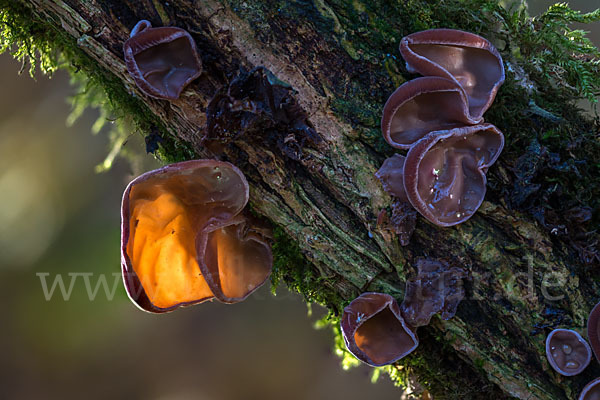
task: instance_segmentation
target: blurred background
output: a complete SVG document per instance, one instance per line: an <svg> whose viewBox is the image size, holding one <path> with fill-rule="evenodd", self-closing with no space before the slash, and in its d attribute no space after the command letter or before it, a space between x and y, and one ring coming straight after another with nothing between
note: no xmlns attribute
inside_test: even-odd
<svg viewBox="0 0 600 400"><path fill-rule="evenodd" d="M118 398L227 400L343 398L347 400L368 398L387 399L400 398L401 394L386 377L373 386L370 381L370 368L363 366L345 372L333 352L333 334L328 330L315 330L312 325L325 311L314 307L311 317L301 297L280 287L276 296L271 295L268 284L244 302L231 306L216 303L208 303L164 315L151 315L140 311L129 302L120 280L119 230L121 193L133 176L160 165L150 156L142 156L135 165L118 158L108 172L95 172L110 150L106 133L90 134L98 113L90 109L70 127L65 122L71 110L67 98L77 93L62 70L49 79L39 74L35 82L25 73L18 75L21 65L5 54L0 56L0 87L4 88L0 101L0 290L5 306L0 329L0 397L10 399ZM600 5L597 0L570 1L574 9L591 11ZM129 151L144 154L143 140L133 134L126 146ZM555 1L530 1L530 13L535 16ZM594 24L590 38L600 45L600 25Z"/></svg>

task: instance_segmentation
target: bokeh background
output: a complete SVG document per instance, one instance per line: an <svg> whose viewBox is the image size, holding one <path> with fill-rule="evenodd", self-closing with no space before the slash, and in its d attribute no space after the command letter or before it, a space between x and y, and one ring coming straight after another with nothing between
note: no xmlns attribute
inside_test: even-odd
<svg viewBox="0 0 600 400"><path fill-rule="evenodd" d="M144 146L138 134L132 134L125 146L131 152L143 155L133 164L119 158L108 172L95 172L110 150L106 130L94 135L90 131L99 114L91 109L72 125L65 124L71 109L67 99L77 93L66 74L60 71L50 79L41 75L34 80L25 74L17 75L22 66L7 54L0 56L0 178L0 290L3 308L0 324L0 399L104 399L109 398L230 400L273 399L399 399L401 394L386 377L374 385L370 381L370 368L363 366L343 372L333 350L333 334L328 330L315 330L312 325L325 311L313 306L311 316L302 298L280 287L275 297L267 285L244 302L231 306L208 303L160 316L142 313L127 300L119 275L119 211L122 191L133 176L160 165L150 156L144 156ZM588 12L600 6L598 0L570 1L573 8ZM530 14L538 14L555 2L546 0L530 1ZM48 301L43 285L50 291L57 276L62 277L68 301L57 285ZM589 26L591 39L600 45L600 25ZM97 286L99 279L106 279L106 286Z"/></svg>

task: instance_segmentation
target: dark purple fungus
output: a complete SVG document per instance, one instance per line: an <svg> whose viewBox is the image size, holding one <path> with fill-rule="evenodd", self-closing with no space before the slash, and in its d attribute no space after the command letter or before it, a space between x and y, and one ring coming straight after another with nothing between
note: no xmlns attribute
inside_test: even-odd
<svg viewBox="0 0 600 400"><path fill-rule="evenodd" d="M351 353L360 360L372 366L380 366L390 364L402 358L417 348L418 344L418 338L413 328L404 321L397 303L392 296L387 294L367 292L361 295L350 303L344 310L341 322L341 328L346 346Z"/></svg>
<svg viewBox="0 0 600 400"><path fill-rule="evenodd" d="M150 96L161 99L175 100L179 97L184 88L201 74L202 64L197 51L195 42L189 33L181 28L173 27L164 27L152 28L149 21L140 20L132 30L129 39L123 44L124 57L128 71L141 91Z"/></svg>
<svg viewBox="0 0 600 400"><path fill-rule="evenodd" d="M405 161L403 178L404 186L408 199L418 212L437 226L451 226L464 222L474 214L483 201L486 191L486 171L497 159L504 145L504 135L492 124L481 124L430 133L411 147Z"/></svg>
<svg viewBox="0 0 600 400"><path fill-rule="evenodd" d="M585 386L580 395L578 400L600 400L600 378L596 378Z"/></svg>
<svg viewBox="0 0 600 400"><path fill-rule="evenodd" d="M427 325L434 314L440 313L442 319L447 320L455 316L458 305L465 295L463 280L467 275L464 269L456 267L451 267L443 261L426 259L419 259L417 263L418 275L407 280L406 285L405 296L400 308L405 321L412 326L417 327Z"/></svg>
<svg viewBox="0 0 600 400"><path fill-rule="evenodd" d="M598 303L592 310L589 315L587 327L589 342L590 340L591 347L597 360L600 362L600 303Z"/></svg>
<svg viewBox="0 0 600 400"><path fill-rule="evenodd" d="M590 361L592 352L587 342L582 338L580 334L572 330L562 329L554 329L548 336L546 342L546 354L549 362L553 369L559 373L566 376L571 376L579 374L586 368Z"/></svg>
<svg viewBox="0 0 600 400"><path fill-rule="evenodd" d="M392 216L385 221L380 222L387 222L392 229L397 235L402 246L408 245L416 226L416 211L409 202L404 189L403 177L405 157L396 153L395 155L385 160L382 166L375 175L381 182L385 191L391 195L399 198L392 203Z"/></svg>
<svg viewBox="0 0 600 400"><path fill-rule="evenodd" d="M406 157L399 154L396 154L385 160L382 166L374 175L380 180L385 191L389 194L398 198L403 201L407 202L409 201L405 191L403 178L404 174L404 168Z"/></svg>
<svg viewBox="0 0 600 400"><path fill-rule="evenodd" d="M279 80L267 69L263 67L258 67L248 72L243 71L229 85L222 88L217 92L208 104L206 112L207 116L205 141L209 143L227 143L243 136L245 141L258 140L261 144L274 149L279 149L285 156L298 161L306 157L303 148L317 145L323 141L312 125L307 114L296 101L291 86Z"/></svg>
<svg viewBox="0 0 600 400"><path fill-rule="evenodd" d="M403 38L400 44L400 52L406 62L409 71L419 73L426 76L437 76L452 80L459 84L464 90L468 98L468 102L471 118L479 120L492 103L500 86L504 83L505 73L502 58L494 46L487 40L472 33L450 29L433 29L414 33Z"/></svg>
<svg viewBox="0 0 600 400"><path fill-rule="evenodd" d="M410 204L403 201L396 201L392 203L392 214L390 218L390 223L399 239L401 245L406 246L408 245L416 227L417 212Z"/></svg>
<svg viewBox="0 0 600 400"><path fill-rule="evenodd" d="M481 122L482 117L474 118L469 117L468 101L463 89L455 81L438 77L424 77L414 79L403 84L389 97L384 107L381 125L383 135L386 141L393 147L400 149L408 149L414 143L432 131L446 130L465 125L472 125Z"/></svg>
<svg viewBox="0 0 600 400"><path fill-rule="evenodd" d="M482 203L486 189L486 171L497 159L504 144L504 135L491 124L482 124L484 112L489 108L505 78L503 63L499 53L489 41L471 33L448 29L435 29L412 34L402 39L400 50L407 63L408 71L421 73L426 76L405 83L392 94L384 106L381 127L384 138L392 147L409 150L406 157L397 155L386 160L376 175L382 183L386 191L401 200L410 202L420 214L436 225L446 227L462 223L471 217Z"/></svg>
<svg viewBox="0 0 600 400"><path fill-rule="evenodd" d="M191 305L215 298L226 303L241 301L263 284L270 274L272 266L270 239L272 235L268 226L243 212L249 196L248 183L240 170L230 163L213 160L194 160L169 165L142 175L133 180L125 190L122 203L121 255L123 276L126 289L131 300L143 310L157 313L171 311L181 306Z"/></svg>
<svg viewBox="0 0 600 400"><path fill-rule="evenodd" d="M377 228L389 231L391 231L396 234L402 246L406 246L410 243L410 239L416 227L417 212L409 203L397 200L392 203L392 214L390 218L386 210L382 210L379 214L377 220Z"/></svg>

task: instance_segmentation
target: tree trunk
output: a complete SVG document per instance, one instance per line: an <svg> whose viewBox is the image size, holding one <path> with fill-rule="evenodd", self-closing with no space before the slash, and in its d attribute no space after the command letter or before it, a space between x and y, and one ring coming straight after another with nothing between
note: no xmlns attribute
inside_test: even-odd
<svg viewBox="0 0 600 400"><path fill-rule="evenodd" d="M140 106L139 110L157 116L155 127L192 148L198 157L219 157L240 166L251 184L251 207L278 226L275 275L338 314L346 303L364 291L383 291L402 299L405 279L414 273L415 260L420 257L438 258L468 270L467 297L460 305L456 317L445 322L435 317L431 325L420 329L421 348L398 364L399 370L412 372L437 398L486 399L574 399L585 384L600 374L596 362L578 377L564 378L554 372L546 361L544 341L553 327L572 328L584 333L587 315L598 298L598 264L593 227L598 221L599 182L593 175L598 173L598 127L563 102L571 95L544 75L528 76L527 56L514 50L527 46L507 27L506 14L490 0L455 1L417 0L390 2L383 0L299 0L292 2L268 0L128 0L22 0L28 9L12 6L14 12L28 13L37 26L54 33L66 53L93 60L97 70L86 67L85 73L100 75ZM438 228L420 217L409 245L402 247L393 233L377 222L379 213L391 206L393 199L384 192L374 173L393 152L380 136L379 121L385 99L399 84L413 77L406 70L396 48L405 34L432 27L449 27L474 31L495 42L512 69L486 120L498 126L506 135L507 147L488 174L488 193L481 209L467 222L452 228ZM176 102L159 101L143 95L126 72L121 47L138 19L150 20L154 26L178 26L189 31L197 43L205 71ZM277 78L276 107L282 97L295 117L284 121L266 112L226 114L212 97L240 84L254 88ZM206 128L214 121L239 129L235 132ZM244 104L243 89L228 94ZM298 246L307 264L292 254ZM528 94L528 78L537 89ZM589 209L596 211L590 222Z"/></svg>

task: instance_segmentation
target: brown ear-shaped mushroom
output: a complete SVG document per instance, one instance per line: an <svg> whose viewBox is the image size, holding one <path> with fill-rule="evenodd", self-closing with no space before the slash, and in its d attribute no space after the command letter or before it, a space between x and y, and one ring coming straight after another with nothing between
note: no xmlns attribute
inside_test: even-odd
<svg viewBox="0 0 600 400"><path fill-rule="evenodd" d="M413 328L404 321L397 303L392 296L387 294L367 292L361 295L350 303L344 310L341 322L341 328L346 346L351 353L360 360L372 366L380 366L390 364L402 358L418 347L418 338Z"/></svg>
<svg viewBox="0 0 600 400"><path fill-rule="evenodd" d="M202 64L197 52L196 45L190 34L181 28L173 27L164 27L152 28L150 22L141 19L132 30L129 39L123 44L124 57L128 71L139 88L146 94L156 98L174 100L178 98L184 88L201 74Z"/></svg>
<svg viewBox="0 0 600 400"><path fill-rule="evenodd" d="M407 198L403 180L404 170L404 166L406 157L399 154L394 154L393 156L385 160L380 169L374 174L381 182L384 189L387 193L400 199L405 202L409 202Z"/></svg>
<svg viewBox="0 0 600 400"><path fill-rule="evenodd" d="M466 271L457 267L450 268L448 264L439 260L417 259L418 276L407 280L404 300L400 306L402 314L406 322L412 326L416 327L428 325L432 316L437 313L441 313L441 318L447 320L453 317L456 313L458 305L465 295L462 279L466 277Z"/></svg>
<svg viewBox="0 0 600 400"><path fill-rule="evenodd" d="M210 231L205 235L206 245L198 247L206 249L200 268L217 299L225 303L234 303L245 299L250 293L263 284L271 272L272 258L270 243L272 236L270 227L249 214L245 214L234 217L223 226Z"/></svg>
<svg viewBox="0 0 600 400"><path fill-rule="evenodd" d="M467 32L450 29L433 29L414 33L403 38L400 44L400 52L406 62L409 71L416 72L426 76L437 76L453 80L462 86L467 94L470 114L473 119L479 119L492 103L500 86L504 83L505 73L502 58L494 46L487 40L477 35Z"/></svg>
<svg viewBox="0 0 600 400"><path fill-rule="evenodd" d="M408 199L415 209L431 222L439 226L451 226L464 222L474 214L483 201L486 191L486 171L496 161L504 145L504 135L492 124L481 124L430 133L410 148L405 161L403 180Z"/></svg>
<svg viewBox="0 0 600 400"><path fill-rule="evenodd" d="M600 303L598 303L592 310L589 315L587 327L588 337L594 354L597 360L600 362Z"/></svg>
<svg viewBox="0 0 600 400"><path fill-rule="evenodd" d="M600 378L597 378L587 384L582 391L578 399L579 400L600 400Z"/></svg>
<svg viewBox="0 0 600 400"><path fill-rule="evenodd" d="M124 192L121 212L122 220L121 253L124 282L129 296L141 309L152 312L166 312L181 306L198 303L216 297L220 300L228 303L242 300L264 282L271 272L272 262L271 250L268 241L270 234L269 229L256 223L253 219L240 213L248 201L248 184L241 171L230 163L212 160L195 160L170 165L144 174L133 180Z"/></svg>
<svg viewBox="0 0 600 400"><path fill-rule="evenodd" d="M389 97L384 107L381 125L384 138L393 148L408 149L414 143L432 131L445 130L466 125L472 125L481 122L481 117L473 118L469 117L468 101L464 91L455 81L438 77L424 77L414 79L403 84Z"/></svg>
<svg viewBox="0 0 600 400"><path fill-rule="evenodd" d="M573 376L582 372L587 366L591 359L591 349L587 342L582 338L580 334L572 330L562 329L555 329L548 336L546 342L546 354L549 362L553 369L559 373L566 376Z"/></svg>

